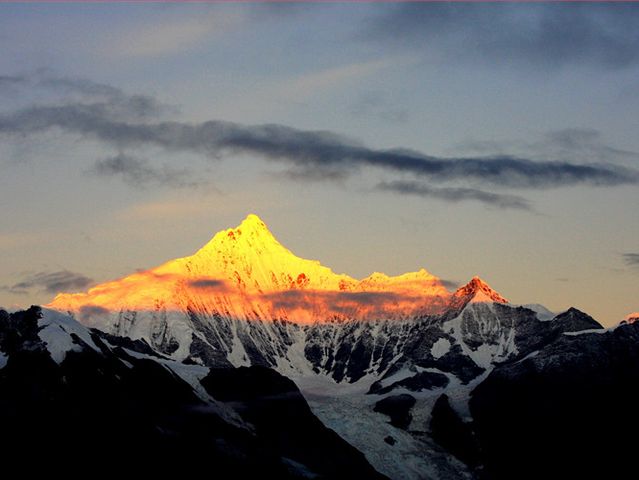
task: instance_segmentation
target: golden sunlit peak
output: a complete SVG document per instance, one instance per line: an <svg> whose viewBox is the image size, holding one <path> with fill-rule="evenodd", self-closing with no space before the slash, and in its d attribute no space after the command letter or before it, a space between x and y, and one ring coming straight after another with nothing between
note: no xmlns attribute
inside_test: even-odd
<svg viewBox="0 0 639 480"><path fill-rule="evenodd" d="M224 233L227 237L232 237L236 235L265 235L272 237L271 233L267 226L260 217L255 214L251 213L236 227L221 232L217 235Z"/></svg>
<svg viewBox="0 0 639 480"><path fill-rule="evenodd" d="M251 213L250 212L237 228L241 228L255 230L267 230L268 232L268 228L266 225L258 215Z"/></svg>
<svg viewBox="0 0 639 480"><path fill-rule="evenodd" d="M229 248L251 248L255 247L256 242L263 245L267 244L280 246L280 245L260 217L254 214L250 214L236 227L218 232L198 253L204 253L209 252L214 253L218 253Z"/></svg>
<svg viewBox="0 0 639 480"><path fill-rule="evenodd" d="M474 276L465 286L461 287L455 292L454 296L458 298L468 298L472 297L473 301L482 302L489 302L508 303L508 300L503 297L478 276Z"/></svg>
<svg viewBox="0 0 639 480"><path fill-rule="evenodd" d="M338 315L353 318L401 318L415 313L434 312L445 306L450 295L440 280L423 269L393 277L377 271L361 281L344 274L337 274L317 261L298 257L276 240L259 216L250 213L237 227L218 232L210 241L193 255L173 260L153 269L99 285L84 293L58 295L49 306L67 311L79 312L87 309L112 312L143 310L200 311L238 318L284 318L301 323L331 319Z"/></svg>

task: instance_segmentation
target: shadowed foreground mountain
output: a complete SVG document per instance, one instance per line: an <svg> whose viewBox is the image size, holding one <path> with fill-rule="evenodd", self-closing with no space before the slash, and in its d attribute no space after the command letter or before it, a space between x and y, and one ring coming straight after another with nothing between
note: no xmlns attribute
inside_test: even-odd
<svg viewBox="0 0 639 480"><path fill-rule="evenodd" d="M326 427L314 416L294 383L273 370L260 367L245 367L238 369L211 369L174 362L153 351L145 342L116 337L83 327L71 319L54 312L34 307L26 311L10 314L0 309L0 447L3 469L18 465L27 471L67 471L69 475L79 475L78 468L99 466L100 472L135 472L158 475L200 473L205 466L214 478L246 478L251 475L273 478L381 478L359 452Z"/></svg>
<svg viewBox="0 0 639 480"><path fill-rule="evenodd" d="M490 479L578 477L633 468L632 444L621 440L634 433L639 423L623 405L633 405L639 372L639 322L629 322L607 330L586 314L573 308L557 315L538 305L513 305L478 277L451 294L437 278L423 270L393 278L377 272L362 281L336 274L314 261L298 258L276 241L260 219L250 215L239 227L220 232L196 254L93 288L86 293L58 295L49 306L65 313L36 308L0 318L0 393L3 419L15 438L26 441L27 430L45 436L60 435L88 456L93 443L106 452L125 441L136 451L156 451L170 460L172 451L187 455L212 455L220 469L250 474L257 471L282 478L378 478L381 474L394 479ZM77 442L76 432L90 441Z"/></svg>

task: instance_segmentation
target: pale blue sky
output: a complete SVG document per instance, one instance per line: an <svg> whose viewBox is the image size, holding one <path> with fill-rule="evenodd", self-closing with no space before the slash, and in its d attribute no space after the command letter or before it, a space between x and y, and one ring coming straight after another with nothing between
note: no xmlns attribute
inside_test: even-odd
<svg viewBox="0 0 639 480"><path fill-rule="evenodd" d="M77 288L192 253L220 229L236 225L251 211L261 216L284 245L303 257L315 258L336 271L362 277L375 270L396 274L423 267L445 279L462 283L477 274L515 303L542 303L557 311L575 305L609 326L639 307L639 173L639 5L601 4L424 4L213 4L1 4L0 13L0 306L46 303L60 287ZM414 160L435 163L444 173L399 166ZM277 125L277 135L262 143L263 124ZM166 133L166 121L183 130ZM222 138L212 146L211 134Z"/></svg>

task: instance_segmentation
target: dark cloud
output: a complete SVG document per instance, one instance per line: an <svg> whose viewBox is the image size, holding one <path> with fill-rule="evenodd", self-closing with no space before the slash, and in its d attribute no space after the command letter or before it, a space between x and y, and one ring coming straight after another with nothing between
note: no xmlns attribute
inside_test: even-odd
<svg viewBox="0 0 639 480"><path fill-rule="evenodd" d="M78 273L71 272L67 270L52 272L40 272L27 276L19 282L12 285L2 287L3 290L16 294L25 294L32 290L38 290L53 294L65 291L76 291L85 289L95 283L94 280Z"/></svg>
<svg viewBox="0 0 639 480"><path fill-rule="evenodd" d="M548 132L543 139L543 145L550 146L565 152L577 154L582 156L590 153L596 156L606 158L614 158L639 157L639 153L631 151L616 148L606 144L600 131L592 128L567 128Z"/></svg>
<svg viewBox="0 0 639 480"><path fill-rule="evenodd" d="M177 170L166 166L157 167L152 165L146 160L124 154L117 155L96 161L96 162L89 172L100 176L119 176L127 183L134 186L144 186L150 184L157 184L178 187L192 187L198 184L196 181L192 180L189 172L184 169Z"/></svg>
<svg viewBox="0 0 639 480"><path fill-rule="evenodd" d="M383 92L368 92L359 96L352 104L349 109L350 114L357 117L376 117L384 122L399 123L406 123L409 118L409 114L406 109L397 107Z"/></svg>
<svg viewBox="0 0 639 480"><path fill-rule="evenodd" d="M382 150L371 149L343 136L327 131L306 131L278 124L247 125L217 120L195 123L171 121L150 123L115 119L105 104L70 103L65 105L32 107L0 116L0 134L28 136L56 128L75 134L101 141L120 150L148 146L160 147L169 152L189 152L202 154L214 158L235 154L247 154L287 164L298 174L318 175L318 173L339 171L350 174L364 167L374 167L383 170L414 175L441 181L458 180L473 181L499 187L543 188L582 184L605 186L639 183L639 171L607 164L591 164L583 165L552 161L537 161L511 156L442 158L404 149Z"/></svg>
<svg viewBox="0 0 639 480"><path fill-rule="evenodd" d="M212 290L226 289L227 285L223 280L207 278L203 279L192 280L188 283L190 287L197 289Z"/></svg>
<svg viewBox="0 0 639 480"><path fill-rule="evenodd" d="M17 75L0 75L0 89L10 87L18 86L24 83L25 77Z"/></svg>
<svg viewBox="0 0 639 480"><path fill-rule="evenodd" d="M452 280L440 279L440 281L444 286L447 289L453 291L457 290L462 284L460 282Z"/></svg>
<svg viewBox="0 0 639 480"><path fill-rule="evenodd" d="M639 157L639 152L617 148L609 144L599 130L590 128L566 128L549 131L536 139L501 141L470 139L456 145L452 151L465 156L487 156L491 157L508 156L503 152L514 152L519 156L537 159L552 158L567 163L578 164L599 163L604 159L611 163L633 167Z"/></svg>
<svg viewBox="0 0 639 480"><path fill-rule="evenodd" d="M624 261L628 266L635 267L639 267L639 253L623 253L622 256Z"/></svg>
<svg viewBox="0 0 639 480"><path fill-rule="evenodd" d="M411 297L391 292L349 292L343 291L337 292L313 290L288 290L266 294L262 298L270 303L273 308L292 311L298 309L310 311L317 310L328 310L334 313L349 315L360 309L373 310L380 314L388 309L402 302L409 302L415 304L425 302L424 298Z"/></svg>
<svg viewBox="0 0 639 480"><path fill-rule="evenodd" d="M103 307L95 305L84 305L79 308L78 315L78 319L82 322L86 322L90 320L94 317L98 317L106 315L110 313L109 310Z"/></svg>
<svg viewBox="0 0 639 480"><path fill-rule="evenodd" d="M525 65L535 70L554 68L566 65L585 64L609 69L629 67L639 62L639 9L637 5L616 3L586 4L570 3L551 3L523 5L502 3L492 4L442 3L421 4L407 3L388 6L365 27L359 36L375 42L398 45L428 55L436 52L448 61L452 59L489 63L491 67Z"/></svg>
<svg viewBox="0 0 639 480"><path fill-rule="evenodd" d="M579 149L586 145L591 145L596 142L600 142L601 134L597 129L583 128L569 128L548 132L546 135L546 140L560 147L568 149Z"/></svg>
<svg viewBox="0 0 639 480"><path fill-rule="evenodd" d="M138 119L145 119L157 117L173 109L161 103L151 96L136 94L131 95L118 88L86 79L80 78L45 76L37 80L37 86L86 97L93 101L100 100L105 110L115 117L130 117Z"/></svg>
<svg viewBox="0 0 639 480"><path fill-rule="evenodd" d="M4 87L27 89L44 89L57 95L60 101L72 99L91 102L95 109L101 108L101 114L108 114L115 118L131 118L141 120L157 117L164 113L175 111L175 108L161 103L151 95L129 94L116 87L87 79L62 76L57 75L49 69L39 69L28 74L0 76L0 90Z"/></svg>
<svg viewBox="0 0 639 480"><path fill-rule="evenodd" d="M448 187L433 187L423 183L408 181L391 181L378 184L376 189L406 195L413 195L427 198L431 198L454 203L468 201L473 201L500 208L508 209L531 210L529 203L522 197L511 195L498 194L471 188Z"/></svg>
<svg viewBox="0 0 639 480"><path fill-rule="evenodd" d="M432 313L439 312L446 304L446 300L439 297L388 292L367 291L359 292L307 290L288 290L264 294L257 299L261 302L267 301L273 309L282 309L294 316L300 311L321 313L325 318L329 318L333 315L355 318L363 314L367 318L383 318L395 312L409 312Z"/></svg>
<svg viewBox="0 0 639 480"><path fill-rule="evenodd" d="M78 93L93 97L115 98L128 96L121 90L110 85L104 84L87 79L81 78L66 77L44 74L31 77L37 85L48 88L67 91L69 93Z"/></svg>

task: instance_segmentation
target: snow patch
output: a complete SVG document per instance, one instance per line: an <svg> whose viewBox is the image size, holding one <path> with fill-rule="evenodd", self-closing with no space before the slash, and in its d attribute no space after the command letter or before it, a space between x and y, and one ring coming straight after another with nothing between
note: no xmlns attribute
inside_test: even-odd
<svg viewBox="0 0 639 480"><path fill-rule="evenodd" d="M390 425L386 416L373 411L373 405L380 396L365 394L374 377L362 379L354 384L337 383L329 377L317 375L313 378L300 378L294 379L307 401L313 412L327 427L332 429L348 442L364 453L367 460L380 472L393 479L401 480L441 479L454 480L471 478L465 467L424 435L416 435ZM391 446L384 440L391 436L395 443ZM431 406L426 407L429 413Z"/></svg>
<svg viewBox="0 0 639 480"><path fill-rule="evenodd" d="M89 331L70 317L55 311L42 308L42 317L38 320L38 324L41 328L38 334L39 338L46 344L51 357L56 363L61 364L66 357L67 352L72 351L82 351L82 346L74 341L71 334L74 334L90 347L96 351L100 351L91 338Z"/></svg>
<svg viewBox="0 0 639 480"><path fill-rule="evenodd" d="M587 334L604 334L615 329L616 327L611 327L613 328L603 329L590 329L578 331L568 332L563 332L564 335L571 336L577 336Z"/></svg>
<svg viewBox="0 0 639 480"><path fill-rule="evenodd" d="M431 348L431 354L434 359L438 359L449 352L451 347L451 344L449 340L445 338L439 338L433 345Z"/></svg>
<svg viewBox="0 0 639 480"><path fill-rule="evenodd" d="M239 338L237 330L238 324L236 320L231 323L232 327L232 335L231 333L232 340L231 351L228 353L227 358L231 364L235 367L250 366L251 362L250 361L247 353L242 343Z"/></svg>
<svg viewBox="0 0 639 480"><path fill-rule="evenodd" d="M531 310L537 314L537 318L541 321L548 321L552 320L556 317L556 313L553 312L544 306L540 304L524 304L520 306Z"/></svg>
<svg viewBox="0 0 639 480"><path fill-rule="evenodd" d="M418 372L416 368L412 366L404 368L387 377L380 380L380 384L382 388L386 388L394 383L414 376Z"/></svg>
<svg viewBox="0 0 639 480"><path fill-rule="evenodd" d="M540 352L539 350L536 350L532 352L516 362L514 363L517 364L521 363L529 359L537 356Z"/></svg>

